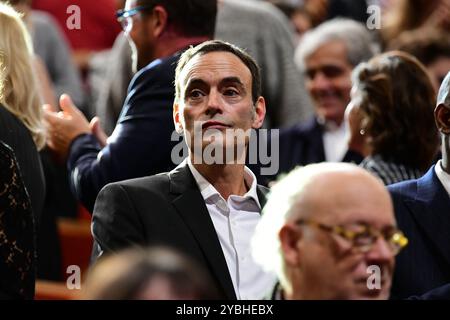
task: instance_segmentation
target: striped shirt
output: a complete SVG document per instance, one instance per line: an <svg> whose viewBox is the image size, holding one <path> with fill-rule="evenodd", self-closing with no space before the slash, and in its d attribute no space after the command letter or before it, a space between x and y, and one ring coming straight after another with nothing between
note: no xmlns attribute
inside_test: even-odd
<svg viewBox="0 0 450 320"><path fill-rule="evenodd" d="M360 166L373 174L378 177L387 185L407 180L420 178L425 173L419 170L411 168L404 165L386 161L383 160L380 155L366 157L361 163Z"/></svg>

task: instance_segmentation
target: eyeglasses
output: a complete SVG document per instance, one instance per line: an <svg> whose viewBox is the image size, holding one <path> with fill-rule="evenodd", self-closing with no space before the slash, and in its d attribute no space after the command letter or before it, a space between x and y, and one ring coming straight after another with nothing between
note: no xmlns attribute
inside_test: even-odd
<svg viewBox="0 0 450 320"><path fill-rule="evenodd" d="M398 229L394 227L389 227L383 230L379 230L369 225L357 223L347 227L338 225L336 226L329 226L314 221L301 219L294 222L298 225L307 225L316 227L322 230L341 237L350 243L351 243L352 247L358 251L364 253L370 251L380 236L382 236L387 243L393 255L397 255L408 243L408 240L404 234Z"/></svg>
<svg viewBox="0 0 450 320"><path fill-rule="evenodd" d="M116 12L116 16L117 20L121 25L123 30L127 33L127 32L131 31L132 25L133 22L132 17L140 12L140 11L145 10L151 9L155 6L153 5L141 5L143 6L139 6L126 10L119 10Z"/></svg>

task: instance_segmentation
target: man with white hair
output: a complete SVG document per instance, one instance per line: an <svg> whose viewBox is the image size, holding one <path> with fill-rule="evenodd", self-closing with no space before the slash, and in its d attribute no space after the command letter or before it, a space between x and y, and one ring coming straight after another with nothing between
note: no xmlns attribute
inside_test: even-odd
<svg viewBox="0 0 450 320"><path fill-rule="evenodd" d="M391 199L382 182L369 173L353 164L336 163L320 163L296 169L274 186L264 209L262 217L252 241L254 259L268 271L273 271L277 274L279 282L272 295L272 299L308 300L313 299L387 299L389 295L396 254L407 244L407 240L396 226Z"/></svg>
<svg viewBox="0 0 450 320"><path fill-rule="evenodd" d="M305 76L306 87L313 101L315 109L315 116L307 122L298 124L280 132L280 169L279 173L288 172L298 165L304 165L326 161L335 162L343 161L359 163L362 159L360 155L347 151L346 130L344 122L344 112L350 100L351 80L352 69L361 62L369 59L376 51L369 32L363 24L347 19L333 19L306 33L296 52L296 62Z"/></svg>

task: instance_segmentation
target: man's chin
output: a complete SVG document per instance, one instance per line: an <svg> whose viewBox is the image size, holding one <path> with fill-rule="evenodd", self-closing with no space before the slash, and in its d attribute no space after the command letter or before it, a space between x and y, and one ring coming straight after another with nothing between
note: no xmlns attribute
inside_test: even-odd
<svg viewBox="0 0 450 320"><path fill-rule="evenodd" d="M386 282L382 282L379 287L375 286L371 289L366 282L361 282L356 283L355 296L351 300L387 300L389 297L390 287L390 283Z"/></svg>

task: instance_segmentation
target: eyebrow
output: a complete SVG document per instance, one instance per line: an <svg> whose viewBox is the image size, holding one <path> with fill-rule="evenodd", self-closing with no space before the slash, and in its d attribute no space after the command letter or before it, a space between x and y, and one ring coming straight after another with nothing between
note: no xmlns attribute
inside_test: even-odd
<svg viewBox="0 0 450 320"><path fill-rule="evenodd" d="M237 84L242 87L244 87L244 85L240 79L241 78L235 77L226 77L220 81L220 84L226 84L228 83L233 84Z"/></svg>
<svg viewBox="0 0 450 320"><path fill-rule="evenodd" d="M243 88L244 88L244 85L240 79L241 78L236 77L232 76L234 77L227 77L220 80L219 85L219 86L229 84L236 84ZM191 87L196 86L204 86L209 84L201 78L192 78L187 82L186 86L186 90Z"/></svg>

